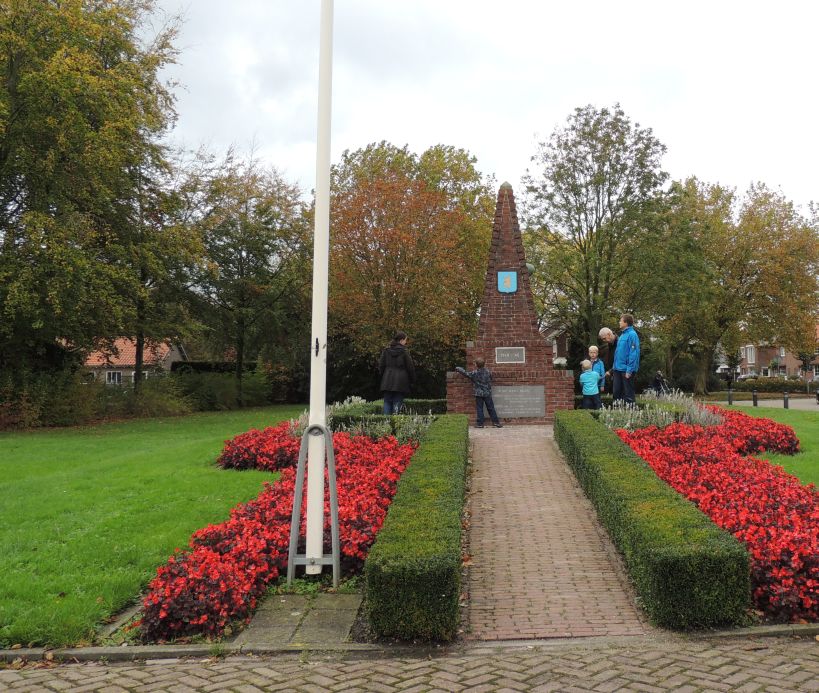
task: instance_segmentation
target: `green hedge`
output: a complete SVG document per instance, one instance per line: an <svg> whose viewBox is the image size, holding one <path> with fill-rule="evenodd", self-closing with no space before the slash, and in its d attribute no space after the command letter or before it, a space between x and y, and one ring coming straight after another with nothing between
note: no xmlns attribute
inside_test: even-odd
<svg viewBox="0 0 819 693"><path fill-rule="evenodd" d="M555 419L555 439L587 495L595 506L599 517L622 555L641 602L650 619L660 626L679 630L740 624L746 621L750 603L750 570L748 552L733 536L718 527L692 503L685 499L659 478L649 466L614 434L585 411L557 411Z"/></svg>
<svg viewBox="0 0 819 693"><path fill-rule="evenodd" d="M468 453L468 418L462 415L441 416L432 424L402 477L384 524L367 558L364 571L369 620L372 629L378 635L404 639L451 640L455 636L459 622L459 602L461 570L461 518L465 486L465 476Z"/></svg>
<svg viewBox="0 0 819 693"><path fill-rule="evenodd" d="M383 400L346 406L332 414L332 427L348 427L353 425L364 418L374 421L392 419L392 416L383 414ZM418 414L423 415L430 413L435 414L446 414L446 400L438 399L406 399L404 403L404 413L410 415Z"/></svg>
<svg viewBox="0 0 819 693"><path fill-rule="evenodd" d="M795 378L769 377L760 377L734 381L732 384L732 390L739 392L750 392L755 389L759 392L770 392L782 394L785 390L791 392L806 392L806 386L803 380ZM812 383L808 383L808 387L811 391L815 391L815 386L811 387Z"/></svg>
<svg viewBox="0 0 819 693"><path fill-rule="evenodd" d="M602 393L601 396L601 402L604 407L611 407L613 402L613 398L612 394L608 393ZM582 405L583 395L579 395L575 394L574 399L574 409L580 409Z"/></svg>

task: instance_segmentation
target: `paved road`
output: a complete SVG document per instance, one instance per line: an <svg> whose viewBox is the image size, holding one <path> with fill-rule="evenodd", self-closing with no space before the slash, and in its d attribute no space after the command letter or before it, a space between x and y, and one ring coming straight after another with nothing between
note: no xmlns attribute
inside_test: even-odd
<svg viewBox="0 0 819 693"><path fill-rule="evenodd" d="M811 398L789 398L789 409L811 411L819 414L819 404L817 404L815 397ZM758 399L759 408L771 408L784 409L784 402L782 398L770 400L766 399ZM734 406L753 407L752 400L734 400ZM709 402L710 404L727 405L725 400L720 402Z"/></svg>
<svg viewBox="0 0 819 693"><path fill-rule="evenodd" d="M440 653L361 659L352 655L320 656L239 657L200 661L160 661L122 665L86 664L0 672L0 689L19 692L52 691L97 691L101 693L132 691L168 691L173 693L287 691L310 693L318 691L365 691L414 693L424 691L510 692L515 691L628 691L693 693L699 691L819 691L819 644L814 639L772 638L700 641L663 635L655 637L594 638L530 644L457 648Z"/></svg>

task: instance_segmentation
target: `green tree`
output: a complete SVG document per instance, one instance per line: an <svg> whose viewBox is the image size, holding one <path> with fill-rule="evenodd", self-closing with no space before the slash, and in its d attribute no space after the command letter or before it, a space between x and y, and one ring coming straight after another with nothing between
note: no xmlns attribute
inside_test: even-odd
<svg viewBox="0 0 819 693"><path fill-rule="evenodd" d="M308 254L306 216L298 187L285 181L275 169L262 167L256 160L238 161L229 153L224 161L204 178L194 182L193 187L199 186L200 205L196 214L196 224L202 237L205 251L205 266L198 279L194 292L202 308L202 316L208 327L211 348L222 354L229 351L235 357L238 405L242 406L242 380L248 353L257 354L263 343L271 340L275 331L288 331L288 325L279 321L293 295L302 293L309 282L309 274L304 270Z"/></svg>
<svg viewBox="0 0 819 693"><path fill-rule="evenodd" d="M639 248L652 228L658 205L660 188L667 176L660 168L660 160L667 149L654 136L651 130L631 121L620 107L598 109L590 105L575 109L564 127L557 128L547 142L540 142L532 161L537 168L524 177L527 193L525 211L527 255L535 266L533 285L544 323L566 327L575 345L586 345L597 339L598 330L613 311L632 308L639 291L630 277L640 256Z"/></svg>
<svg viewBox="0 0 819 693"><path fill-rule="evenodd" d="M180 186L184 184L174 168L150 168L146 165L135 170L136 183L132 203L124 211L118 234L119 242L111 247L110 259L129 279L132 289L123 297L127 310L124 334L134 335L135 353L134 391L139 394L144 370L144 350L147 343L156 343L169 339L181 341L192 332L193 321L187 309L186 293L194 280L197 268L201 265L203 248L197 227L187 222L184 196Z"/></svg>
<svg viewBox="0 0 819 693"><path fill-rule="evenodd" d="M131 317L132 304L122 299L137 290L132 271L112 258L117 255L123 223L138 196L136 170L162 165L163 153L156 141L173 120L173 98L159 77L160 69L174 59L175 24L167 27L145 43L146 19L153 8L152 0L100 0L96 2L32 0L7 0L0 11L0 222L0 366L29 367L47 364L57 365L64 348L80 351L99 338L119 334Z"/></svg>

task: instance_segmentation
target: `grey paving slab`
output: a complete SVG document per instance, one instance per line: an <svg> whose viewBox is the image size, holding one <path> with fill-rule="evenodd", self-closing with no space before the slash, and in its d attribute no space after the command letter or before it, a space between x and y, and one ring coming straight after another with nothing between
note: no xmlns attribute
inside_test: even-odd
<svg viewBox="0 0 819 693"><path fill-rule="evenodd" d="M260 646L288 648L306 646L336 646L348 641L350 632L357 615L362 599L361 594L343 594L321 593L316 595L269 595L260 606L250 624L234 639L233 644L248 647Z"/></svg>

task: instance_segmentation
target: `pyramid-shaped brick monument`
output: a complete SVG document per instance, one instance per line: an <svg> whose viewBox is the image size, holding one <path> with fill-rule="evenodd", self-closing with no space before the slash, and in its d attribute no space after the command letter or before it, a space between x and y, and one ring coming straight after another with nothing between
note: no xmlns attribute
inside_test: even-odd
<svg viewBox="0 0 819 693"><path fill-rule="evenodd" d="M555 370L552 360L552 346L539 331L534 306L512 188L509 183L503 183L499 189L483 298L481 304L477 339L466 343L467 370L473 370L475 358L482 357L493 374L493 397L498 414L505 424L553 423L555 410L574 408L574 389L571 371ZM476 419L475 402L471 382L453 371L447 374L447 406L449 412L469 414L472 423Z"/></svg>

